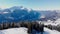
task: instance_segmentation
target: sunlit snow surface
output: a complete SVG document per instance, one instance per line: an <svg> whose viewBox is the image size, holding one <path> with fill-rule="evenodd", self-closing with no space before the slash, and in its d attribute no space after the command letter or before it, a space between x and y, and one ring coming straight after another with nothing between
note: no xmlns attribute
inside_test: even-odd
<svg viewBox="0 0 60 34"><path fill-rule="evenodd" d="M29 29L22 27L20 28L13 28L5 30L0 30L0 34L28 34L27 31Z"/></svg>
<svg viewBox="0 0 60 34"><path fill-rule="evenodd" d="M42 34L60 34L60 32L59 32L55 30L51 30L47 28L44 28L44 33Z"/></svg>
<svg viewBox="0 0 60 34"><path fill-rule="evenodd" d="M29 29L22 27L18 28L13 28L4 30L0 30L0 34L28 34L27 31ZM47 29L49 28L44 28L44 30L43 34L60 34L60 32L53 30ZM39 34L38 32L37 34Z"/></svg>

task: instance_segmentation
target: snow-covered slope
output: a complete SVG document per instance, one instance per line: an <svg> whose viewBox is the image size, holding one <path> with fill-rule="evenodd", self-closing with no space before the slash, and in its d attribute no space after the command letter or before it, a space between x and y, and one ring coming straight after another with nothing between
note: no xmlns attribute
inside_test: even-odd
<svg viewBox="0 0 60 34"><path fill-rule="evenodd" d="M18 28L13 28L4 30L0 30L0 34L28 34L27 31L29 29L22 27ZM53 30L47 29L49 28L44 28L44 30L43 34L60 34L60 32ZM41 33L36 33L39 34Z"/></svg>
<svg viewBox="0 0 60 34"><path fill-rule="evenodd" d="M55 30L51 30L47 28L44 28L44 31L46 31L42 34L60 34L60 32L59 32Z"/></svg>
<svg viewBox="0 0 60 34"><path fill-rule="evenodd" d="M54 22L50 20L42 22L43 23L45 24L43 25L49 25L56 26L60 24L60 18L55 21Z"/></svg>
<svg viewBox="0 0 60 34"><path fill-rule="evenodd" d="M0 34L28 34L27 31L29 29L22 27L18 28L13 28L4 30L0 30Z"/></svg>

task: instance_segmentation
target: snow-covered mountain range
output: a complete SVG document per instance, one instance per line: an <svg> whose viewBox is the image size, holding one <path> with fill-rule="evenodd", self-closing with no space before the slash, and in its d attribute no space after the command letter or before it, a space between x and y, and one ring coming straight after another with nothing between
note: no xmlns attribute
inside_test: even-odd
<svg viewBox="0 0 60 34"><path fill-rule="evenodd" d="M6 9L0 10L0 22L12 22L13 20L13 22L17 21L15 22L19 21L23 21L28 20L29 21L36 20L40 17L40 13L34 10L26 9L28 8L19 7L15 6L15 7L8 8Z"/></svg>
<svg viewBox="0 0 60 34"><path fill-rule="evenodd" d="M43 21L52 20L53 21L59 18L60 18L60 11L58 10L52 10L54 11L48 10L44 11L36 10L25 8L21 6L19 7L20 6L15 6L10 8L4 9L0 9L0 22L10 22L14 21L12 22L17 21L17 22L20 21L24 21L29 20L27 21L38 20ZM44 18L43 19L43 17L44 17Z"/></svg>

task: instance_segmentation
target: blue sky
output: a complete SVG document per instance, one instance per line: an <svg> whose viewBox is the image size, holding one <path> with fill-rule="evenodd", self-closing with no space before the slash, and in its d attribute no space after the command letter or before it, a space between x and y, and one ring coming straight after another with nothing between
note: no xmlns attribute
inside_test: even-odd
<svg viewBox="0 0 60 34"><path fill-rule="evenodd" d="M21 6L34 9L47 10L47 9L60 10L60 0L0 0L0 8L8 8L14 6Z"/></svg>

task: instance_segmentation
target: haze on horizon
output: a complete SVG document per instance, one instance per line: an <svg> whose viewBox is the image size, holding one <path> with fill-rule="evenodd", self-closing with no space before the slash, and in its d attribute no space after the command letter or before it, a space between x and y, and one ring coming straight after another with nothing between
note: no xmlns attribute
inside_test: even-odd
<svg viewBox="0 0 60 34"><path fill-rule="evenodd" d="M0 8L5 9L5 8L9 8L15 6L23 6L23 7L35 9L40 10L60 10L60 0L0 0Z"/></svg>

